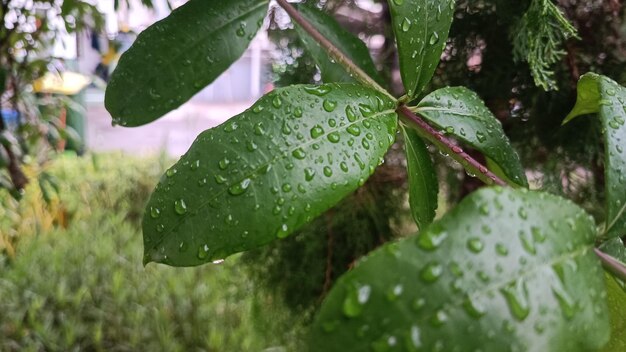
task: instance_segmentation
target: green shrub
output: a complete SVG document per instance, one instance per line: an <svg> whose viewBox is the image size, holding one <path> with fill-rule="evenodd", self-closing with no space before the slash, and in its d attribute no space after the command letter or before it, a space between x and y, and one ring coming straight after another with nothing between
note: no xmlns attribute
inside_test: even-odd
<svg viewBox="0 0 626 352"><path fill-rule="evenodd" d="M134 351L138 350L175 351L259 351L273 343L254 331L254 320L249 317L256 312L261 320L266 312L262 297L254 292L252 284L236 264L237 258L231 258L224 264L196 268L178 269L157 265L141 266L142 241L138 225L139 214L162 166L158 160L130 159L119 154L82 159L63 157L53 163L48 170L60 188L58 204L62 204L71 220L67 222L67 228L57 225L39 233L33 225L32 233L23 237L13 258L0 256L0 351L60 351L79 350ZM20 211L39 207L29 187L22 203L14 207L13 221L23 221ZM3 218L3 229L11 225L10 219Z"/></svg>

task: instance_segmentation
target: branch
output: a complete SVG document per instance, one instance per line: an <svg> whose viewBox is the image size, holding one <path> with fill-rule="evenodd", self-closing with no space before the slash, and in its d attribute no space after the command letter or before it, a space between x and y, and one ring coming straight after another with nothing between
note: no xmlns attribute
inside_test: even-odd
<svg viewBox="0 0 626 352"><path fill-rule="evenodd" d="M351 60L332 43L327 39L288 2L285 0L276 0L279 5L288 13L292 20L302 27L328 54L347 70L347 72L355 77L358 81L383 93L395 101L397 99L381 86Z"/></svg>
<svg viewBox="0 0 626 352"><path fill-rule="evenodd" d="M600 260L605 270L606 270L621 280L626 282L626 267L620 262L611 256L603 252L596 248L593 249L595 253Z"/></svg>
<svg viewBox="0 0 626 352"><path fill-rule="evenodd" d="M437 146L441 150L445 151L455 160L461 163L465 169L474 174L485 183L489 185L495 184L506 187L507 183L489 170L483 165L466 153L459 146L429 125L420 117L411 111L406 105L401 105L397 110L398 113L417 127L417 131L419 135Z"/></svg>

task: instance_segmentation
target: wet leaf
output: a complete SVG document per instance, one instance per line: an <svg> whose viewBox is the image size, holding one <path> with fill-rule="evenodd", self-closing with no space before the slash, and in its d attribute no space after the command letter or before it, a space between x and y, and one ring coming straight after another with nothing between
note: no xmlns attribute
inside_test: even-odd
<svg viewBox="0 0 626 352"><path fill-rule="evenodd" d="M389 4L392 18L392 23L398 47L402 80L408 96L412 98L418 96L431 79L437 67L446 42L453 18L455 1L451 0L434 1L420 0L389 0Z"/></svg>
<svg viewBox="0 0 626 352"><path fill-rule="evenodd" d="M169 14L167 18L154 24L142 32L129 50L122 55L107 87L105 99L105 105L112 117L114 123L126 126L139 126L155 120L181 105L206 86L212 82L242 55L260 27L268 8L268 0L191 0Z"/></svg>
<svg viewBox="0 0 626 352"><path fill-rule="evenodd" d="M518 155L513 148L503 130L501 124L489 110L477 94L464 87L449 87L437 90L429 94L418 104L416 112L430 123L434 125L445 134L452 136L481 152L485 156L498 165L500 169L495 171L505 175L507 180L513 185L528 187L528 183Z"/></svg>
<svg viewBox="0 0 626 352"><path fill-rule="evenodd" d="M438 204L438 182L437 177L431 157L425 144L419 137L415 131L407 127L402 126L401 129L404 135L405 147L407 162L407 173L409 184L409 202L413 218L416 222L420 230L433 221Z"/></svg>
<svg viewBox="0 0 626 352"><path fill-rule="evenodd" d="M311 342L314 351L434 351L588 351L602 347L609 339L609 323L602 269L592 250L595 236L595 226L592 218L572 202L552 195L495 187L480 190L465 198L457 207L416 236L387 244L361 260L354 269L340 278L327 297L315 321Z"/></svg>
<svg viewBox="0 0 626 352"><path fill-rule="evenodd" d="M626 138L626 106L624 102L626 98L626 89L607 77L589 73L582 76L578 83L578 95L576 105L564 121L565 123L580 115L598 113L604 130L605 160L604 159L605 171L606 214L607 221L605 235L611 238L626 235L626 155L624 151Z"/></svg>
<svg viewBox="0 0 626 352"><path fill-rule="evenodd" d="M382 81L366 46L359 38L340 26L334 18L328 14L310 6L297 6L302 16L308 21L326 38L332 43L346 56L363 70L371 77L379 83ZM313 57L321 72L323 82L327 83L338 82L357 82L344 67L330 58L329 54L305 31L301 27L296 24L296 30L302 41Z"/></svg>
<svg viewBox="0 0 626 352"><path fill-rule="evenodd" d="M223 124L200 134L189 150L162 178L148 203L143 222L145 260L177 266L192 266L224 258L233 253L247 250L287 236L361 186L380 162L394 140L397 124L395 102L370 89L354 84L328 84L320 86L294 86L276 90L262 98L248 110Z"/></svg>
<svg viewBox="0 0 626 352"><path fill-rule="evenodd" d="M607 276L606 278L607 296L606 300L607 300L610 318L611 336L609 343L601 351L607 352L626 351L626 294L620 287L611 277Z"/></svg>

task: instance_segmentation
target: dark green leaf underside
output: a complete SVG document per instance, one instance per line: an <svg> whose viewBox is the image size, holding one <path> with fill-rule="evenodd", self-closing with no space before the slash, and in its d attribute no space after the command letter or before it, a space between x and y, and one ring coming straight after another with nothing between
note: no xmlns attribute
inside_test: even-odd
<svg viewBox="0 0 626 352"><path fill-rule="evenodd" d="M155 261L177 266L192 266L224 258L233 253L247 250L286 236L330 207L363 184L379 163L394 139L397 123L394 102L383 95L365 87L351 84L328 84L320 86L294 86L276 90L261 99L248 110L218 127L205 131L198 137L189 150L163 177L149 201L143 223L146 261Z"/></svg>
<svg viewBox="0 0 626 352"><path fill-rule="evenodd" d="M583 114L598 113L603 127L605 150L605 182L606 204L606 237L616 237L626 235L626 155L624 151L626 147L626 89L607 77L591 73L582 76L578 84L578 96L576 105L564 122L568 121Z"/></svg>
<svg viewBox="0 0 626 352"><path fill-rule="evenodd" d="M595 227L592 218L571 202L550 195L510 189L492 188L478 191L466 198L453 210L417 236L386 245L360 261L356 268L342 277L328 295L315 322L312 343L315 351L365 351L374 350L397 351L586 351L600 348L608 339L608 320L606 303L601 298L604 294L604 281L601 268L592 251Z"/></svg>
<svg viewBox="0 0 626 352"><path fill-rule="evenodd" d="M437 177L431 157L425 144L419 137L415 131L409 128L401 127L404 136L406 157L407 161L407 173L409 184L409 203L412 215L420 230L433 221L436 213L438 198L438 182Z"/></svg>
<svg viewBox="0 0 626 352"><path fill-rule="evenodd" d="M453 136L477 150L496 163L507 178L514 185L528 187L528 183L518 155L513 148L503 130L501 124L487 108L477 94L464 87L447 87L435 91L426 96L418 105L416 112L432 124L438 127L442 132Z"/></svg>
<svg viewBox="0 0 626 352"><path fill-rule="evenodd" d="M367 47L359 38L340 26L335 19L326 13L306 5L297 7L302 16L309 22L326 38L332 43L347 57L377 82L381 84L381 79L372 60ZM311 37L300 26L296 25L296 29L303 43L312 56L320 69L323 82L327 83L340 82L349 82L353 83L357 80L341 65L332 60L327 52Z"/></svg>
<svg viewBox="0 0 626 352"><path fill-rule="evenodd" d="M242 55L260 27L267 11L268 0L192 0L175 10L165 19L154 24L142 32L129 50L123 54L106 90L105 105L112 117L114 123L126 126L139 126L153 121L181 105L206 86L212 82Z"/></svg>
<svg viewBox="0 0 626 352"><path fill-rule="evenodd" d="M408 96L413 98L421 92L431 79L437 67L446 42L453 18L455 1L451 0L432 1L424 0L389 0L389 4L392 17L392 23L398 47L401 76Z"/></svg>

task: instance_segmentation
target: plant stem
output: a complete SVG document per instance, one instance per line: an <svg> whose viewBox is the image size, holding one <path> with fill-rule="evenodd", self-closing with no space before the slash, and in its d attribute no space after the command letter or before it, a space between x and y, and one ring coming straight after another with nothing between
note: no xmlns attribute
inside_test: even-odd
<svg viewBox="0 0 626 352"><path fill-rule="evenodd" d="M329 55L347 70L349 74L353 75L358 81L383 93L395 101L398 100L374 80L332 43L327 39L309 22L286 0L276 0L279 5L288 13L292 20L302 27Z"/></svg>
<svg viewBox="0 0 626 352"><path fill-rule="evenodd" d="M421 137L426 139L437 146L441 150L446 152L454 159L461 163L465 169L474 174L482 181L489 185L495 184L506 187L507 183L489 170L484 166L462 150L459 146L455 144L441 133L428 124L421 118L410 110L407 106L401 105L396 111L417 128L417 132Z"/></svg>
<svg viewBox="0 0 626 352"><path fill-rule="evenodd" d="M614 258L596 248L593 249L595 253L600 260L604 268L612 274L617 277L622 281L626 282L626 267L620 262Z"/></svg>

